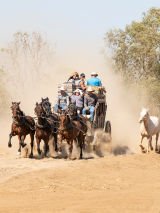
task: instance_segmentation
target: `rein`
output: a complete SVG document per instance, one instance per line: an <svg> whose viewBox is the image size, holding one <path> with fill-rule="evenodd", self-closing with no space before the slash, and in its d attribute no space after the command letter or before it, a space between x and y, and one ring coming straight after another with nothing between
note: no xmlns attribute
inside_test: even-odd
<svg viewBox="0 0 160 213"><path fill-rule="evenodd" d="M34 128L30 125L28 124L24 118L26 118L26 116L20 116L18 117L23 118L22 123L21 121L17 121L16 119L12 117L13 119L13 123L17 124L16 125L20 126L24 125L28 127L32 130L35 130L35 128Z"/></svg>
<svg viewBox="0 0 160 213"><path fill-rule="evenodd" d="M44 116L37 116L39 117L34 117L37 119L36 126L41 129L45 129L47 127L51 127L53 126L49 123L45 123L44 125L39 124L38 122L38 118L41 118L46 120L47 121L51 121L52 123L52 120L55 124L56 122L59 123L59 122L48 118ZM59 128L54 127L54 129L57 129L55 132L55 130L52 132L56 133L58 132L58 129Z"/></svg>
<svg viewBox="0 0 160 213"><path fill-rule="evenodd" d="M84 134L86 134L83 130L77 127L73 122L74 121L70 122L71 126L70 128L66 128L68 127L61 129L63 128L59 128L58 131L59 132L62 134L63 132L70 129L74 127L75 128Z"/></svg>

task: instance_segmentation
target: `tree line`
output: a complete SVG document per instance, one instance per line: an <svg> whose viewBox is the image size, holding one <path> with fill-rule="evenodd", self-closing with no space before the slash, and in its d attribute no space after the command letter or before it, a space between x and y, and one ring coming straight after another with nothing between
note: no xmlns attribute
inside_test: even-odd
<svg viewBox="0 0 160 213"><path fill-rule="evenodd" d="M9 104L11 100L20 100L28 94L31 94L27 91L32 88L32 95L36 89L36 86L38 86L37 81L40 85L46 80L47 81L50 69L52 69L52 64L54 60L54 49L45 36L38 32L26 33L28 32L16 32L13 36L11 41L7 44L0 48L0 93L1 97L0 102L0 109Z"/></svg>
<svg viewBox="0 0 160 213"><path fill-rule="evenodd" d="M144 12L141 21L134 21L130 24L125 27L125 29L113 29L106 33L105 38L105 42L110 52L113 59L115 71L119 73L123 77L126 82L135 83L139 85L143 85L147 90L150 97L154 102L159 103L160 101L160 91L159 93L160 87L160 8L152 8L145 13Z"/></svg>

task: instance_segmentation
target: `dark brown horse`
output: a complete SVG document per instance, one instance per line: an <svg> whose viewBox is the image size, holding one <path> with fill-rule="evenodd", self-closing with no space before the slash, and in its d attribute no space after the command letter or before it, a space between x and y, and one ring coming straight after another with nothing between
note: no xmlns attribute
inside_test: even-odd
<svg viewBox="0 0 160 213"><path fill-rule="evenodd" d="M58 151L57 144L57 139L58 123L59 123L58 120L58 115L52 112L51 108L51 104L48 97L46 98L42 98L42 102L41 102L44 112L45 110L46 118L47 120L49 124L50 124L53 131L52 130L53 134L55 143L55 149L56 153Z"/></svg>
<svg viewBox="0 0 160 213"><path fill-rule="evenodd" d="M59 140L60 144L62 144L62 140L63 142L64 138L67 142L69 146L69 157L70 159L72 155L73 145L73 141L78 142L78 144L80 147L80 159L84 158L83 157L83 149L85 141L85 136L87 132L87 126L80 121L80 119L73 120L70 115L71 114L66 113L59 115L59 130L58 128ZM83 122L85 122L84 120Z"/></svg>
<svg viewBox="0 0 160 213"><path fill-rule="evenodd" d="M25 139L28 134L30 134L31 142L31 152L29 156L31 159L33 156L33 149L34 141L35 127L35 123L33 118L29 116L25 116L25 114L21 110L19 106L20 104L20 102L12 102L12 106L11 106L13 121L11 128L11 133L9 134L9 138L8 147L12 147L11 140L12 137L17 135L19 140L19 147L18 152L21 153L21 147L25 147L26 145L24 142Z"/></svg>
<svg viewBox="0 0 160 213"><path fill-rule="evenodd" d="M56 124L56 120L57 118L52 115L47 114L45 110L45 108L43 104L43 99L42 102L38 104L36 102L35 113L38 119L36 125L36 134L37 150L39 155L41 155L40 144L41 140L45 141L44 142L44 155L46 156L49 149L49 141L52 140L55 145L55 149L57 152L57 139Z"/></svg>

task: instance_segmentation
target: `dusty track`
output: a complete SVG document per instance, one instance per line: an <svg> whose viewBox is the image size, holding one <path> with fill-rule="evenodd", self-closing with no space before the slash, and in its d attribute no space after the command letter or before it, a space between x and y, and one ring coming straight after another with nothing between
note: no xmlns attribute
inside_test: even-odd
<svg viewBox="0 0 160 213"><path fill-rule="evenodd" d="M104 158L99 158L95 159L70 161L61 159L51 159L51 158L39 160L23 158L18 159L14 156L0 151L0 212L84 212L142 212L159 212L160 210L159 202L160 198L160 156L154 153L148 154L123 155L119 156L108 156Z"/></svg>

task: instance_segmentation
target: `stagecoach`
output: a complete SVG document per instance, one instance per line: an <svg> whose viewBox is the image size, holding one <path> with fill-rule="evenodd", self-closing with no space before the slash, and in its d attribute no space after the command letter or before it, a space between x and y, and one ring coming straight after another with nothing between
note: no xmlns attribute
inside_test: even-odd
<svg viewBox="0 0 160 213"><path fill-rule="evenodd" d="M109 120L106 120L107 105L106 100L106 92L104 87L93 87L93 88L98 99L95 109L94 122L93 121L92 129L102 129L107 133L111 134L111 124ZM72 82L66 82L62 84L59 84L58 87L58 95L60 95L60 88L63 86L65 89L66 93L70 96L72 95L74 90L76 89L76 85L72 84Z"/></svg>

